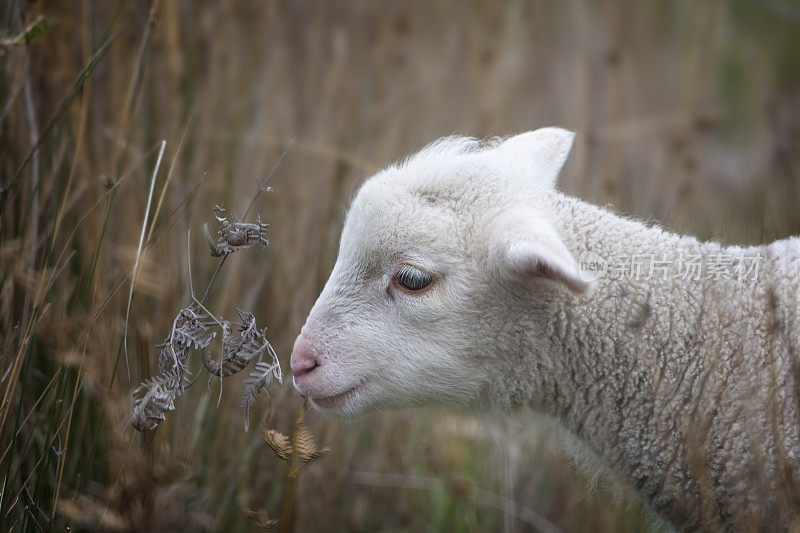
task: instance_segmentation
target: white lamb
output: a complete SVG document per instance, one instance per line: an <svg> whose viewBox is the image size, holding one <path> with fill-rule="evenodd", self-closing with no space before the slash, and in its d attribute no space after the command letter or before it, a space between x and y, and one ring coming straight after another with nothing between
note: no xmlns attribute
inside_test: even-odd
<svg viewBox="0 0 800 533"><path fill-rule="evenodd" d="M486 144L460 136L438 140L405 161L382 171L363 184L348 213L334 270L295 343L291 361L295 385L317 408L332 415L352 417L371 409L438 402L479 408L529 406L557 418L611 469L634 486L651 505L680 529L800 528L800 239L793 238L758 247L724 247L650 227L557 192L554 184L570 149L574 134L559 128L546 128Z"/></svg>

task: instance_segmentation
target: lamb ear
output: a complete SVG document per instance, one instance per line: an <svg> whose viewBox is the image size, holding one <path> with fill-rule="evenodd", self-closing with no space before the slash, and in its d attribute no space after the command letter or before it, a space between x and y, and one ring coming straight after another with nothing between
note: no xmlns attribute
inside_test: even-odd
<svg viewBox="0 0 800 533"><path fill-rule="evenodd" d="M582 278L578 262L571 254L558 234L545 219L531 219L527 217L512 216L505 219L496 229L494 237L493 255L501 270L505 275L522 282L537 279L547 279L564 285L576 293L584 293L590 290L594 284Z"/></svg>
<svg viewBox="0 0 800 533"><path fill-rule="evenodd" d="M502 164L513 169L515 174L540 187L552 189L565 162L572 146L575 134L565 129L554 127L546 127L511 137L500 144L495 148Z"/></svg>

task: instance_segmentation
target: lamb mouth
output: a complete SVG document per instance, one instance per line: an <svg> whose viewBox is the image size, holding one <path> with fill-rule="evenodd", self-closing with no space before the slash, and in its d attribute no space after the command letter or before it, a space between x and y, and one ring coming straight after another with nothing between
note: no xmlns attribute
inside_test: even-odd
<svg viewBox="0 0 800 533"><path fill-rule="evenodd" d="M340 405L349 398L353 396L358 388L362 386L366 380L363 380L354 386L346 390L336 394L328 396L310 397L310 400L319 407L326 409L333 409Z"/></svg>

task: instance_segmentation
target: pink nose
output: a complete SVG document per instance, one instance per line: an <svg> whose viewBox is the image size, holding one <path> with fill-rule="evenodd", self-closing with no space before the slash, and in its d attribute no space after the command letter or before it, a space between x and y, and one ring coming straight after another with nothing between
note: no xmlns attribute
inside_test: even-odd
<svg viewBox="0 0 800 533"><path fill-rule="evenodd" d="M299 378L313 371L319 364L311 344L302 335L296 340L291 358L291 369L295 379Z"/></svg>

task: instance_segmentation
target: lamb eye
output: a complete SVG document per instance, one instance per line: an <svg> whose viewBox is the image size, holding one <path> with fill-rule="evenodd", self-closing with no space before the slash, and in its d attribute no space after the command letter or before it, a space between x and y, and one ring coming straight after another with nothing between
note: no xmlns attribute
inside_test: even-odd
<svg viewBox="0 0 800 533"><path fill-rule="evenodd" d="M432 275L415 268L408 266L401 266L395 277L396 283L401 287L409 291L419 291L426 288L432 283L433 279Z"/></svg>

